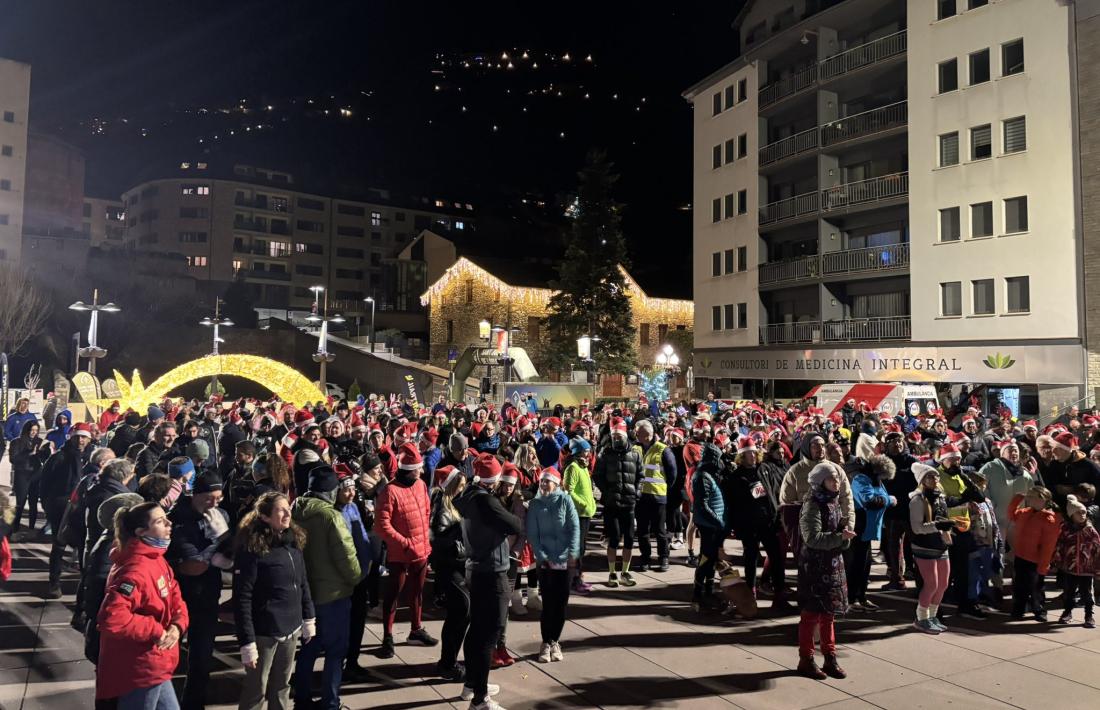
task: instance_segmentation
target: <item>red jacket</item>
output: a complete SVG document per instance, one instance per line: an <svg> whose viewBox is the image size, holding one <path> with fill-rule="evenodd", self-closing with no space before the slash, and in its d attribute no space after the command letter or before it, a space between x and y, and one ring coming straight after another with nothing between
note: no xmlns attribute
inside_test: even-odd
<svg viewBox="0 0 1100 710"><path fill-rule="evenodd" d="M136 538L110 554L113 566L107 580L106 594L97 618L100 635L100 660L97 670L96 699L106 699L118 697L136 689L152 687L171 679L179 661L179 643L167 650L160 650L155 646L170 623L177 625L182 636L188 626L188 613L172 571L164 559L165 550L152 547Z"/></svg>
<svg viewBox="0 0 1100 710"><path fill-rule="evenodd" d="M1088 522L1079 527L1070 521L1065 521L1058 539L1051 566L1060 571L1075 576L1100 576L1100 533Z"/></svg>
<svg viewBox="0 0 1100 710"><path fill-rule="evenodd" d="M387 558L395 562L406 563L426 560L430 553L430 502L426 485L422 479L417 479L413 484L407 486L398 481L386 485L376 499L376 515L374 528L387 545Z"/></svg>
<svg viewBox="0 0 1100 710"><path fill-rule="evenodd" d="M1016 556L1022 559L1037 564L1039 573L1044 575L1049 572L1050 562L1056 546L1060 532L1061 516L1053 510L1037 510L1019 507L1025 498L1024 494L1017 494L1010 502L1008 507L1009 519L1013 523L1011 546Z"/></svg>

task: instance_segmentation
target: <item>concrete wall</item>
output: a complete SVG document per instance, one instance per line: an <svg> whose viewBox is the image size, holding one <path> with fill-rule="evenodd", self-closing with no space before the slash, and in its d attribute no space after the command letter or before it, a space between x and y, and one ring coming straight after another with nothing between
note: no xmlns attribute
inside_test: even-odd
<svg viewBox="0 0 1100 710"><path fill-rule="evenodd" d="M33 234L56 233L78 233L82 232L85 168L85 158L81 150L53 136L31 132L28 136L26 166L26 184L24 198L24 232Z"/></svg>
<svg viewBox="0 0 1100 710"><path fill-rule="evenodd" d="M1085 321L1085 334L1088 353L1087 376L1089 391L1095 396L1100 394L1100 0L1078 2L1076 32L1076 66L1078 111L1081 188Z"/></svg>
<svg viewBox="0 0 1100 710"><path fill-rule="evenodd" d="M0 191L0 215L6 215L0 222L0 260L19 262L21 253L27 146L27 130L31 69L29 65L0 58L0 146L12 146L12 156L0 156L0 179L10 181L10 190ZM2 121L2 113L8 111L14 113L14 122Z"/></svg>

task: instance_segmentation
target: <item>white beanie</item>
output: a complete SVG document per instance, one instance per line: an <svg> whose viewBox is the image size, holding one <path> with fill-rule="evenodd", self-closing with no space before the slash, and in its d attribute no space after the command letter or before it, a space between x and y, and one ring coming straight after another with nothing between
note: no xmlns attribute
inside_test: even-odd
<svg viewBox="0 0 1100 710"><path fill-rule="evenodd" d="M819 463L811 470L808 477L811 487L816 488L821 488L824 484L825 480L832 476L835 470L832 463Z"/></svg>
<svg viewBox="0 0 1100 710"><path fill-rule="evenodd" d="M915 461L910 468L916 480L917 485L920 486L923 480L927 475L932 474L936 475L938 479L939 471L935 468Z"/></svg>
<svg viewBox="0 0 1100 710"><path fill-rule="evenodd" d="M1066 512L1068 517L1071 517L1078 512L1086 512L1087 510L1085 505L1080 502L1076 496L1071 494L1066 497Z"/></svg>

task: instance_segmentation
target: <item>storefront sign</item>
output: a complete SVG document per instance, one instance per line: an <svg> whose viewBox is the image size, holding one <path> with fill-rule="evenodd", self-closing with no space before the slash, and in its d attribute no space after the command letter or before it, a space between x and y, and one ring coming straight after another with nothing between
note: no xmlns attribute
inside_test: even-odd
<svg viewBox="0 0 1100 710"><path fill-rule="evenodd" d="M983 383L990 384L1079 384L1083 382L1083 349L1078 345L1016 345L997 343L986 347L923 346L856 349L815 348L800 350L762 350L699 351L695 353L695 376L711 378L802 380L827 381Z"/></svg>

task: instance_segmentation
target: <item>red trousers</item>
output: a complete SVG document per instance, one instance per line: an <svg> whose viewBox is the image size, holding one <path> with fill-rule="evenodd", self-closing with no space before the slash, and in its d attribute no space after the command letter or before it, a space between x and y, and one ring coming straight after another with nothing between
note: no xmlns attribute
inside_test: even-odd
<svg viewBox="0 0 1100 710"><path fill-rule="evenodd" d="M387 562L387 568L389 572L383 598L383 613L384 635L391 635L399 601L407 601L411 615L411 630L421 629L422 599L427 573L427 560L409 563Z"/></svg>
<svg viewBox="0 0 1100 710"><path fill-rule="evenodd" d="M811 658L814 654L814 632L816 626L820 631L820 642L822 654L831 655L836 653L834 621L834 615L830 613L814 612L802 610L799 625L799 653L801 658Z"/></svg>

